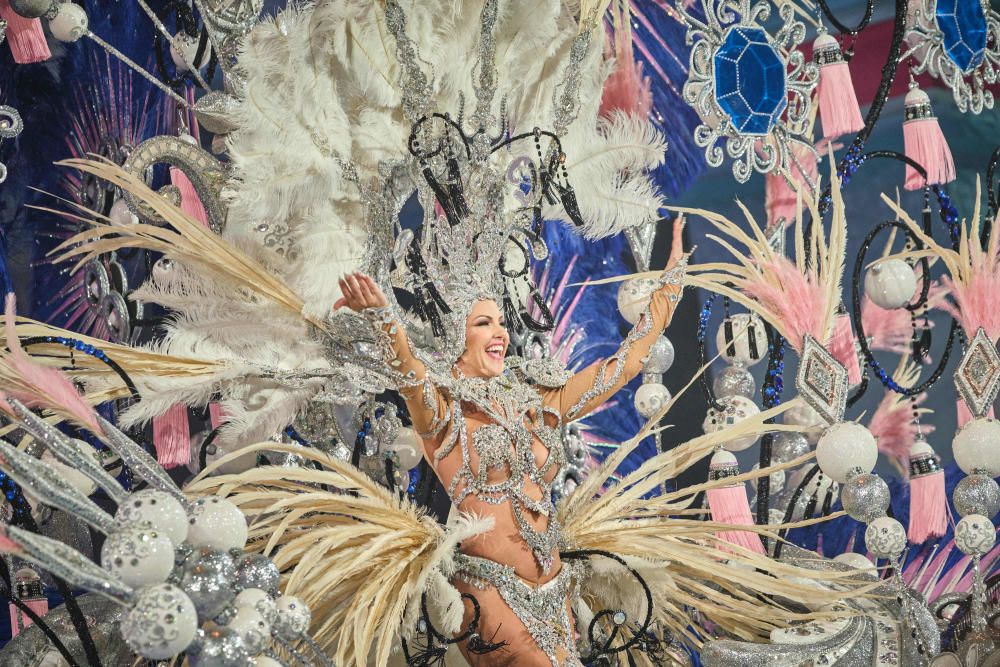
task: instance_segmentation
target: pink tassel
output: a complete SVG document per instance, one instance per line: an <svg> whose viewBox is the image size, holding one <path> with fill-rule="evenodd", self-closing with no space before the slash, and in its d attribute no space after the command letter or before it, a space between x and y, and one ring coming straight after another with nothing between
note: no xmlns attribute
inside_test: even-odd
<svg viewBox="0 0 1000 667"><path fill-rule="evenodd" d="M847 369L849 386L855 386L861 383L861 369L858 355L855 345L855 339L850 318L847 314L839 314L836 319L833 337L829 345L829 352Z"/></svg>
<svg viewBox="0 0 1000 667"><path fill-rule="evenodd" d="M795 221L797 213L797 199L796 192L784 177L770 172L766 177L765 196L768 225L772 227L777 224L779 220L783 220L786 227ZM808 194L809 190L805 183L816 183L818 178L818 169L815 155L812 151L794 144L792 150L796 159L789 162L789 168L790 178L800 189L804 188L803 195Z"/></svg>
<svg viewBox="0 0 1000 667"><path fill-rule="evenodd" d="M26 18L16 13L11 6L8 0L0 0L0 17L7 21L6 40L9 44L14 61L19 64L27 64L45 61L51 57L51 53L48 47L41 23L38 18Z"/></svg>
<svg viewBox="0 0 1000 667"><path fill-rule="evenodd" d="M212 401L209 405L210 424L213 430L217 428L224 423L226 415L221 404Z"/></svg>
<svg viewBox="0 0 1000 667"><path fill-rule="evenodd" d="M635 61L630 31L618 29L614 35L615 69L605 82L598 115L608 118L616 111L621 111L635 117L646 118L652 107L651 79L643 75L642 64ZM621 17L621 21L629 21L628 15Z"/></svg>
<svg viewBox="0 0 1000 667"><path fill-rule="evenodd" d="M44 594L40 578L31 568L21 568L15 575L15 582L18 599L38 616L43 617L48 613L49 609L48 601ZM9 606L11 625L11 638L15 637L34 622L11 602Z"/></svg>
<svg viewBox="0 0 1000 667"><path fill-rule="evenodd" d="M928 185L947 183L955 179L956 173L952 154L932 109L929 98L915 83L911 82L910 89L905 98L903 131L904 135L904 153L924 168L928 174L926 180L910 166L906 166L906 177L904 187L908 190L916 190Z"/></svg>
<svg viewBox="0 0 1000 667"><path fill-rule="evenodd" d="M738 483L733 485L705 490L713 522L737 526L754 524L744 483ZM730 452L720 449L712 458L709 469L709 481L739 474L736 459ZM760 554L765 554L761 539L754 532L733 530L734 531L721 531L715 534L720 539Z"/></svg>
<svg viewBox="0 0 1000 667"><path fill-rule="evenodd" d="M918 437L912 448L909 461L910 473L910 504L908 538L911 543L918 544L941 537L948 531L948 505L945 489L945 475L939 459L931 447L922 437Z"/></svg>
<svg viewBox="0 0 1000 667"><path fill-rule="evenodd" d="M856 133L864 127L864 121L861 115L848 64L845 60L839 45L835 38L824 32L814 42L814 57L820 67L818 94L819 111L824 138L834 138L845 134Z"/></svg>
<svg viewBox="0 0 1000 667"><path fill-rule="evenodd" d="M207 227L208 225L208 217L203 205L198 196L192 183L182 171L175 167L171 167L170 172L171 184L177 187L181 196L180 208L184 213L197 220Z"/></svg>
<svg viewBox="0 0 1000 667"><path fill-rule="evenodd" d="M974 418L966 405L963 399L959 398L956 403L957 409L957 428L961 428ZM991 406L986 416L989 418L994 418L994 410Z"/></svg>
<svg viewBox="0 0 1000 667"><path fill-rule="evenodd" d="M169 410L153 419L153 440L158 462L166 469L189 464L191 456L190 428L188 418L187 407L182 404L174 404Z"/></svg>

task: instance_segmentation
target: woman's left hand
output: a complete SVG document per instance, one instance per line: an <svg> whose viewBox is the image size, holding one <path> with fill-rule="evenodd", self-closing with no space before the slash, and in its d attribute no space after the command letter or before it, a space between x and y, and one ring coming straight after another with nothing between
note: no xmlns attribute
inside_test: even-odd
<svg viewBox="0 0 1000 667"><path fill-rule="evenodd" d="M368 308L379 308L387 305L387 300L383 292L373 280L365 274L358 272L343 277L338 281L343 295L333 306L334 310L345 306L356 312L360 312Z"/></svg>

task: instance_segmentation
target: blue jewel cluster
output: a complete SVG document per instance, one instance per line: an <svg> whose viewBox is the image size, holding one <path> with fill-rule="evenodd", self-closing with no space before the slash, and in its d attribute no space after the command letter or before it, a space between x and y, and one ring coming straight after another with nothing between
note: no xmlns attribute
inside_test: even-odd
<svg viewBox="0 0 1000 667"><path fill-rule="evenodd" d="M12 523L17 524L21 524L31 515L31 508L24 496L20 488L13 479L0 470L0 487L8 503L12 506L13 510Z"/></svg>
<svg viewBox="0 0 1000 667"><path fill-rule="evenodd" d="M699 341L703 341L705 337L708 323L710 319L713 303L717 296L716 294L710 294L706 300L700 312L697 333L697 338Z"/></svg>
<svg viewBox="0 0 1000 667"><path fill-rule="evenodd" d="M769 363L764 386L762 390L765 408L775 407L780 404L783 391L784 356L786 347L784 337L776 336L776 343L769 343Z"/></svg>
<svg viewBox="0 0 1000 667"><path fill-rule="evenodd" d="M59 336L45 336L45 342L58 343L68 348L71 348L94 357L106 363L111 361L101 349L76 339Z"/></svg>
<svg viewBox="0 0 1000 667"><path fill-rule="evenodd" d="M957 210L952 204L950 198L940 185L933 185L933 190L939 204L939 214L942 220L948 227L950 237L953 247L957 248L960 242L960 234L959 219Z"/></svg>

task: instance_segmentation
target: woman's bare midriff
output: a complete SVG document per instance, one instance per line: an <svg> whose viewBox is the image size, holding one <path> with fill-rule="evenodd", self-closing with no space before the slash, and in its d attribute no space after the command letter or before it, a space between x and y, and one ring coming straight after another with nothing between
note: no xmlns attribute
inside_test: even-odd
<svg viewBox="0 0 1000 667"><path fill-rule="evenodd" d="M488 503L471 493L459 502L458 508L461 512L494 519L494 528L490 531L461 543L460 551L468 555L482 557L514 568L516 574L527 583L540 585L552 580L561 568L558 552L552 553L553 563L548 573L543 572L521 534L511 503L507 501L497 504ZM457 447L433 466L442 484L447 488L462 464L461 448ZM522 514L536 531L544 532L549 522L549 517L524 509ZM490 423L483 414L475 413L465 415L471 441L472 432L480 426ZM524 482L524 492L535 501L542 500L543 488L527 478ZM544 463L550 452L536 437L531 445L538 464ZM490 470L487 479L491 482L499 482L507 478L507 470ZM477 471L479 463L477 452L470 446L469 453L471 468ZM545 476L546 481L551 481L559 471L554 466Z"/></svg>

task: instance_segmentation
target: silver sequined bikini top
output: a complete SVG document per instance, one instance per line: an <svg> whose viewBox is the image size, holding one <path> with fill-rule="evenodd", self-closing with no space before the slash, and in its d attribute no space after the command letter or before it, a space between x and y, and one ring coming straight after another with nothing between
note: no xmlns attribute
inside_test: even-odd
<svg viewBox="0 0 1000 667"><path fill-rule="evenodd" d="M537 389L519 379L526 374L509 372L503 376L490 379L457 377L441 378L437 386L451 397L449 419L451 429L434 458L437 463L458 447L461 451L462 465L452 478L447 490L450 498L456 505L469 495L474 495L484 502L496 505L509 502L520 531L543 571L548 572L552 564L552 554L558 547L559 530L552 500L552 482L545 479L566 461L561 439L561 419L558 412L544 406ZM492 420L469 433L462 407L462 403L470 403ZM548 518L547 528L539 533L528 520L525 510ZM540 465L531 448L536 436L549 452ZM542 489L541 500L534 500L524 488L530 480ZM501 481L489 481L490 471L507 470ZM545 379L551 382L565 381L566 377L551 374ZM545 424L545 415L552 415L556 420L555 427ZM473 466L471 451L476 451L479 465ZM520 361L514 367L521 369Z"/></svg>

